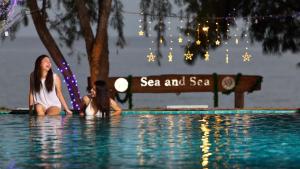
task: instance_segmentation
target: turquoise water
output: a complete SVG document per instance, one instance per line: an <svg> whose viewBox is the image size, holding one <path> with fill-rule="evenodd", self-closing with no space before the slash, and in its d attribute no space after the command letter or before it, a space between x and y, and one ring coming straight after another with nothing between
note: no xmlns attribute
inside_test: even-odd
<svg viewBox="0 0 300 169"><path fill-rule="evenodd" d="M93 118L80 118L76 115L70 116L42 117L31 117L27 115L0 114L0 168L16 168L20 169L43 168L149 168L277 168L300 168L300 114L293 113L257 114L213 114L191 115L154 115L150 114L138 115L128 112L123 115L107 119Z"/></svg>

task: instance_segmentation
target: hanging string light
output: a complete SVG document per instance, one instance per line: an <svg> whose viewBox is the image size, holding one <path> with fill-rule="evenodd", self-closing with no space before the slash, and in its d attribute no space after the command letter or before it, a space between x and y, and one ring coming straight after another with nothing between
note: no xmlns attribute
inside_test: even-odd
<svg viewBox="0 0 300 169"><path fill-rule="evenodd" d="M183 43L183 38L181 32L183 29L183 21L181 18L180 23L180 28L178 40L178 43L181 43L179 44Z"/></svg>
<svg viewBox="0 0 300 169"><path fill-rule="evenodd" d="M235 44L238 45L239 43L238 35L237 34L239 31L239 29L237 25L234 33ZM234 22L236 22L236 18L234 18Z"/></svg>
<svg viewBox="0 0 300 169"><path fill-rule="evenodd" d="M209 57L210 57L208 50L209 46L209 40L208 36L209 26L202 26L204 27L202 29L205 34L207 43L206 51L204 55L204 59L205 61L209 61ZM208 21L206 21L206 24L208 25Z"/></svg>
<svg viewBox="0 0 300 169"><path fill-rule="evenodd" d="M230 33L230 29L229 28L230 25L227 21L226 26L227 24L226 36L226 40L224 44L225 44L225 63L228 64L229 64L229 52L228 43L229 39L230 35L229 37Z"/></svg>
<svg viewBox="0 0 300 169"><path fill-rule="evenodd" d="M173 60L173 35L171 29L171 22L169 18L168 25L168 29L170 41L169 49L168 58L168 62L172 62Z"/></svg>
<svg viewBox="0 0 300 169"><path fill-rule="evenodd" d="M196 45L200 46L201 45L200 36L200 23L198 23L196 33L197 31L197 36Z"/></svg>
<svg viewBox="0 0 300 169"><path fill-rule="evenodd" d="M140 13L141 18L139 20L138 33L139 36L144 36L144 34L145 34L143 30L143 25L142 27L143 23L142 16L143 16L143 12Z"/></svg>
<svg viewBox="0 0 300 169"><path fill-rule="evenodd" d="M215 42L216 46L219 46L221 43L220 38L221 40L219 32L219 25L217 20L216 23L216 32L217 38Z"/></svg>
<svg viewBox="0 0 300 169"><path fill-rule="evenodd" d="M154 45L154 40L152 38L152 22L151 20L147 23L149 23L149 37L151 40L151 47L149 49L149 54L145 57L147 57L148 62L155 62L156 58L156 56L157 55L153 54L152 48Z"/></svg>
<svg viewBox="0 0 300 169"><path fill-rule="evenodd" d="M191 53L189 48L190 46L190 40L191 42L190 38L190 34L188 31L187 36L187 42L188 40L187 45L187 51L185 54L184 52L185 60L192 60L193 59L192 56L193 58L193 53Z"/></svg>
<svg viewBox="0 0 300 169"><path fill-rule="evenodd" d="M287 15L266 15L243 17L238 17L246 20L247 19L257 19L261 20L268 19L278 19L291 18L295 18L299 17L299 12L295 12ZM214 19L223 20L233 19L236 17L232 16L221 16L217 17L214 16L210 17L198 17L198 19L209 20L216 20ZM163 15L163 17L168 18L166 17L174 18L178 18L182 19L183 18L187 19L189 17L185 17L181 15L172 14L170 15ZM127 11L123 10L122 13L136 15L140 15L140 12ZM160 16L161 18L161 15L158 15L149 13L145 13L145 15L150 16L156 17ZM235 10L234 8L233 10Z"/></svg>
<svg viewBox="0 0 300 169"><path fill-rule="evenodd" d="M250 62L250 61L252 57L252 56L248 51L249 47L248 49L249 43L249 37L248 35L249 31L248 33L249 29L249 20L247 20L246 23L247 23L246 26L246 32L244 36L245 36L246 42L245 52L242 56L243 60L243 62Z"/></svg>

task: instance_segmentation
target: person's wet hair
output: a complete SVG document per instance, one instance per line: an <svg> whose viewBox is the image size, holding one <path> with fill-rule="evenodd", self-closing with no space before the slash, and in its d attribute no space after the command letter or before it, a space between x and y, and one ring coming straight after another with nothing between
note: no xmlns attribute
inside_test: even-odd
<svg viewBox="0 0 300 169"><path fill-rule="evenodd" d="M107 116L109 115L110 109L109 92L106 82L102 80L99 80L94 83L95 84L96 98L96 103L98 110L100 110L102 113L103 116L104 114Z"/></svg>

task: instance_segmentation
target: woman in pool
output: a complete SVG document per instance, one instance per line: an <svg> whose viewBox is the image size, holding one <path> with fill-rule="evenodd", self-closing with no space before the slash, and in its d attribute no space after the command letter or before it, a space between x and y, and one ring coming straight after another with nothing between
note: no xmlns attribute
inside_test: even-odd
<svg viewBox="0 0 300 169"><path fill-rule="evenodd" d="M109 97L109 93L108 88L106 82L102 80L97 80L99 81L96 81L93 87L92 87L90 95L84 96L82 100L83 101L82 105L83 105L81 112L81 115L98 115L96 116L102 115L102 118L104 115L108 116L110 112L110 108L111 108L115 111L113 115L118 115L121 113L121 109L119 105L112 99Z"/></svg>
<svg viewBox="0 0 300 169"><path fill-rule="evenodd" d="M37 115L59 115L61 110L61 104L67 114L72 114L72 111L68 107L62 94L61 83L59 76L52 71L50 58L46 55L41 55L36 59L35 64L34 71L30 74L30 78L29 101L29 111L31 112L33 107Z"/></svg>

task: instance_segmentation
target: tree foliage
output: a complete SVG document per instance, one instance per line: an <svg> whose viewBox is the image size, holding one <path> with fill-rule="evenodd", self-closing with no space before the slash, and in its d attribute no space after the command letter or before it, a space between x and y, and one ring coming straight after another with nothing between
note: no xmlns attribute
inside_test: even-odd
<svg viewBox="0 0 300 169"><path fill-rule="evenodd" d="M289 51L294 53L299 52L300 40L300 23L299 19L300 3L296 0L274 0L272 1L258 0L166 0L140 0L140 10L143 14L143 28L147 36L148 21L151 21L156 33L156 55L160 58L164 57L160 49L162 45L166 45L166 26L167 18L174 15L172 8L180 9L175 15L181 17L186 21L184 29L180 30L185 35L189 34L192 39L189 49L196 55L202 58L206 50L214 49L219 47L214 43L218 37L221 41L225 41L231 38L228 34L228 29L236 26L236 19L241 18L249 23L249 34L252 42L261 42L264 52L268 54L281 54ZM59 0L55 1L43 0L39 2L50 29L58 34L61 44L71 48L78 39L83 38L83 33L79 25L78 12L75 4L75 0ZM123 29L124 25L124 6L122 0L113 0L110 18L110 26L117 30L118 38L116 45L123 48L126 43ZM98 14L98 1L94 0L84 0L88 11L89 20L94 34L95 32ZM209 30L207 34L203 31L199 33L199 38L202 43L199 47L195 43L198 38L197 26L209 26ZM11 28L12 35L16 32L20 25ZM6 15L3 11L0 20L4 20ZM5 5L3 3L0 10L4 11ZM188 63L192 63L196 60L194 60ZM218 21L218 25L214 24ZM240 36L243 36L243 32Z"/></svg>

